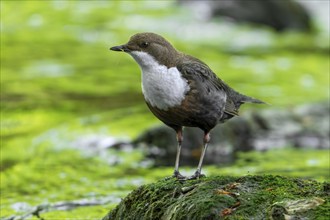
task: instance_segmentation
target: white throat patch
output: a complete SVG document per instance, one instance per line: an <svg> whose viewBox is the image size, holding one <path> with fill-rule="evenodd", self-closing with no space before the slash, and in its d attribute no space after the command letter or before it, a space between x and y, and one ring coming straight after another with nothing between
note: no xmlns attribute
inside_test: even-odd
<svg viewBox="0 0 330 220"><path fill-rule="evenodd" d="M145 100L153 106L158 108L162 110L167 110L168 108L177 106L181 104L185 97L185 95L190 89L186 79L182 78L180 73L176 67L167 68L165 65L161 65L150 55L144 52L135 51L129 53L136 61L139 65L142 71L142 90Z"/></svg>

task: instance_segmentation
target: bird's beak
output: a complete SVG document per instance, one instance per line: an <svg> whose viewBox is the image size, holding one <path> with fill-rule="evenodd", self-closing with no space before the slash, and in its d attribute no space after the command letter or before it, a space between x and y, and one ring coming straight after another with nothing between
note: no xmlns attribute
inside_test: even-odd
<svg viewBox="0 0 330 220"><path fill-rule="evenodd" d="M110 50L116 51L129 52L130 52L130 51L126 44L125 45L115 46L110 48Z"/></svg>

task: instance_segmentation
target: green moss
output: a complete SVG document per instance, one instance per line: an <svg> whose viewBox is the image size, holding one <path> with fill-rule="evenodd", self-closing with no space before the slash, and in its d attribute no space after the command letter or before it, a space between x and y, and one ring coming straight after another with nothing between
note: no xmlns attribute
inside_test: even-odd
<svg viewBox="0 0 330 220"><path fill-rule="evenodd" d="M279 176L264 175L262 176L246 176L237 178L224 176L218 177L203 178L199 180L181 182L174 179L165 179L152 184L142 186L132 192L113 210L103 220L120 219L218 219L225 217L228 219L267 219L278 214L281 215L284 213L277 213L281 206L274 204L279 204L289 200L305 202L310 201L315 198L318 203L310 208L297 209L295 214L299 217L307 216L311 219L315 219L316 215L326 217L329 213L329 191L323 184L312 180L306 180L295 178L287 178ZM189 189L188 191L182 189Z"/></svg>

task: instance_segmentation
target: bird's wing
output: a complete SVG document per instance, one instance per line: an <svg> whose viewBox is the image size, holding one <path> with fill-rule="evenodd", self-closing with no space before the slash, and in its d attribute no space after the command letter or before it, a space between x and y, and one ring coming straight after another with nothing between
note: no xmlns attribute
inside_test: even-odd
<svg viewBox="0 0 330 220"><path fill-rule="evenodd" d="M225 113L229 114L233 116L237 116L239 115L238 108L237 110L234 103L231 99L227 99L227 101L225 107Z"/></svg>
<svg viewBox="0 0 330 220"><path fill-rule="evenodd" d="M235 106L234 101L230 99L230 98L227 94L227 90L228 86L219 78L216 75L205 63L196 59L192 61L187 61L177 65L178 70L180 71L183 77L189 81L193 81L198 91L206 93L212 92L216 92L222 94L222 98L225 103L225 107L224 112L231 115L238 115L238 111Z"/></svg>

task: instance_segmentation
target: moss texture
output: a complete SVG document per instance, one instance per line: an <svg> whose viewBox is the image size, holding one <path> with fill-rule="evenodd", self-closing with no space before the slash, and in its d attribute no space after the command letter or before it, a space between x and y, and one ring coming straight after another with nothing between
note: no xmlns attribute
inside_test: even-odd
<svg viewBox="0 0 330 220"><path fill-rule="evenodd" d="M329 183L320 183L313 180L309 180L269 175L262 176L253 176L235 177L225 176L205 178L197 180L181 182L174 179L165 179L152 184L142 186L130 193L127 197L123 199L119 205L105 216L102 220L123 219L157 219L168 220L173 219L177 220L184 219L293 219L330 219L330 194Z"/></svg>

